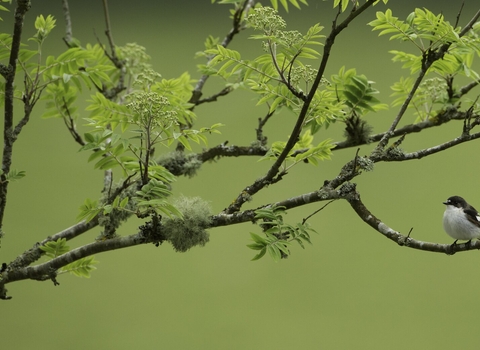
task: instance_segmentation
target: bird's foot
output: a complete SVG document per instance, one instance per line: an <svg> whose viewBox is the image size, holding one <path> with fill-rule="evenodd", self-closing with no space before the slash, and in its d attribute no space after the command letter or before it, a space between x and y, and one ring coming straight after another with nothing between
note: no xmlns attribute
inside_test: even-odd
<svg viewBox="0 0 480 350"><path fill-rule="evenodd" d="M455 240L449 247L448 249L447 247L447 254L450 255L454 255L455 253L455 248L457 244L456 244L458 240Z"/></svg>

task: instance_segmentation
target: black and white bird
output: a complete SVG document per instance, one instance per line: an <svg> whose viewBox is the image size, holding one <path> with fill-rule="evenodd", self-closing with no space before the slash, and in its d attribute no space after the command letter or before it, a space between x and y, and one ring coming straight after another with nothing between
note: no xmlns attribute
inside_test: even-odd
<svg viewBox="0 0 480 350"><path fill-rule="evenodd" d="M461 196L452 196L445 202L446 208L443 217L443 225L444 229L448 235L455 239L454 243L451 245L455 245L458 240L467 240L469 244L472 239L479 238L480 236L480 215L476 209L465 201Z"/></svg>

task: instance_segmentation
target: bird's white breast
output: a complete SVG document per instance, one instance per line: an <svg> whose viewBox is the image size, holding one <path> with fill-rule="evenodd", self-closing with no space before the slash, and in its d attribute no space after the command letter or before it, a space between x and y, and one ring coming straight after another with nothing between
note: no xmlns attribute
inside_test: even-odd
<svg viewBox="0 0 480 350"><path fill-rule="evenodd" d="M447 205L443 218L443 224L444 228L448 235L455 239L464 240L468 240L480 237L480 228L476 226L467 220L464 213L462 208L457 208L450 205Z"/></svg>

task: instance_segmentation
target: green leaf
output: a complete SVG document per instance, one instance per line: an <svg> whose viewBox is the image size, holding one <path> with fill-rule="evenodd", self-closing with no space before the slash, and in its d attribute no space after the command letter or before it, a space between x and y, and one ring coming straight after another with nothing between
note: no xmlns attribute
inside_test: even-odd
<svg viewBox="0 0 480 350"><path fill-rule="evenodd" d="M44 251L47 256L53 259L69 251L70 250L68 246L66 244L66 240L65 238L61 238L56 241L50 241L45 244L45 245L38 247L43 251Z"/></svg>
<svg viewBox="0 0 480 350"><path fill-rule="evenodd" d="M119 207L121 208L125 208L127 206L129 199L130 198L126 197L120 202Z"/></svg>
<svg viewBox="0 0 480 350"><path fill-rule="evenodd" d="M70 273L78 277L90 278L91 272L97 268L93 266L99 262L94 259L94 256L90 256L78 260L71 263L65 266L60 269L59 273Z"/></svg>
<svg viewBox="0 0 480 350"><path fill-rule="evenodd" d="M250 232L250 233L252 240L259 244L261 244L266 245L267 243L265 239L258 235L254 233Z"/></svg>
<svg viewBox="0 0 480 350"><path fill-rule="evenodd" d="M251 261L255 261L260 259L265 255L267 248L268 247L264 247L258 254L254 256L255 257L251 259Z"/></svg>
<svg viewBox="0 0 480 350"><path fill-rule="evenodd" d="M80 212L76 219L79 221L84 220L88 222L95 218L100 212L103 208L98 206L98 205L97 201L93 201L89 199L86 199L84 203L80 208Z"/></svg>
<svg viewBox="0 0 480 350"><path fill-rule="evenodd" d="M267 250L269 254L275 262L277 262L281 259L281 255L280 251L277 246L273 245L268 245L267 248Z"/></svg>
<svg viewBox="0 0 480 350"><path fill-rule="evenodd" d="M344 12L348 6L348 5L350 2L350 0L334 0L334 2L333 7L335 8L341 5L341 12Z"/></svg>
<svg viewBox="0 0 480 350"><path fill-rule="evenodd" d="M251 243L253 244L249 244L246 246L253 250L260 250L264 249L266 245L258 243Z"/></svg>
<svg viewBox="0 0 480 350"><path fill-rule="evenodd" d="M26 171L20 170L22 171L19 171L15 169L11 169L7 175L6 178L7 181L15 181L19 180L25 176L26 175Z"/></svg>

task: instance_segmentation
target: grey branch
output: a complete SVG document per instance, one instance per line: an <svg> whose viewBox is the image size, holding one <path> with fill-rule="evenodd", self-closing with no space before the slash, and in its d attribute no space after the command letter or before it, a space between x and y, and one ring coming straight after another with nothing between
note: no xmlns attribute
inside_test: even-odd
<svg viewBox="0 0 480 350"><path fill-rule="evenodd" d="M422 130L442 125L452 120L464 120L467 116L467 112L459 111L455 108L451 108L441 112L434 117L428 119L422 122L417 123L413 124L409 124L403 127L396 129L391 134L389 138L396 137L408 134L421 132ZM333 143L337 146L332 151L361 145L366 143L354 143L350 141L346 140ZM388 131L369 136L369 142L377 142L381 140Z"/></svg>
<svg viewBox="0 0 480 350"><path fill-rule="evenodd" d="M70 240L90 230L98 225L98 219L94 219L87 223L83 221L66 229L46 238L42 241L36 244L30 249L29 249L20 255L13 261L8 265L9 269L13 269L22 268L28 266L38 260L43 255L43 251L39 247L44 245L50 241L56 241L63 238L63 239Z"/></svg>
<svg viewBox="0 0 480 350"><path fill-rule="evenodd" d="M66 44L68 47L72 47L73 34L72 29L72 25L70 13L69 9L68 0L62 0L62 3L65 21L65 35L63 39Z"/></svg>
<svg viewBox="0 0 480 350"><path fill-rule="evenodd" d="M480 133L476 133L469 135L463 135L445 143L428 148L409 153L390 155L388 152L379 157L376 161L381 161L379 160L388 161L403 161L415 159L420 159L427 156L440 152L465 142L471 141L480 138Z"/></svg>
<svg viewBox="0 0 480 350"><path fill-rule="evenodd" d="M3 279L0 282L0 289L6 284L16 281L27 279L40 280L47 280L51 278L52 272L57 270L73 262L88 256L98 253L125 248L141 244L149 243L149 240L138 233L136 234L123 237L118 237L98 242L91 243L72 250L49 261L38 265L25 267L16 269L9 269L1 275Z"/></svg>
<svg viewBox="0 0 480 350"><path fill-rule="evenodd" d="M230 87L225 87L219 92L209 97L203 99L199 99L196 103L196 105L200 105L200 104L208 102L212 102L217 101L218 97L227 95L234 90Z"/></svg>
<svg viewBox="0 0 480 350"><path fill-rule="evenodd" d="M404 235L397 231L391 228L371 213L366 207L361 200L358 192L355 191L346 196L346 199L357 214L363 221L385 237L397 243L398 245L420 250L432 252L448 254L450 255L457 252L473 250L480 250L480 241L471 242L471 244L460 244L456 245L442 244L430 242L426 242L414 239L409 236Z"/></svg>
<svg viewBox="0 0 480 350"><path fill-rule="evenodd" d="M5 87L4 118L4 144L2 160L2 173L0 177L0 239L2 235L1 229L3 225L3 220L6 206L8 186L7 175L9 173L12 161L13 145L16 139L15 133L13 129L14 103L14 83L18 57L21 43L21 39L25 14L27 13L31 5L30 1L26 0L18 0L14 16L15 20L8 67L6 77Z"/></svg>

